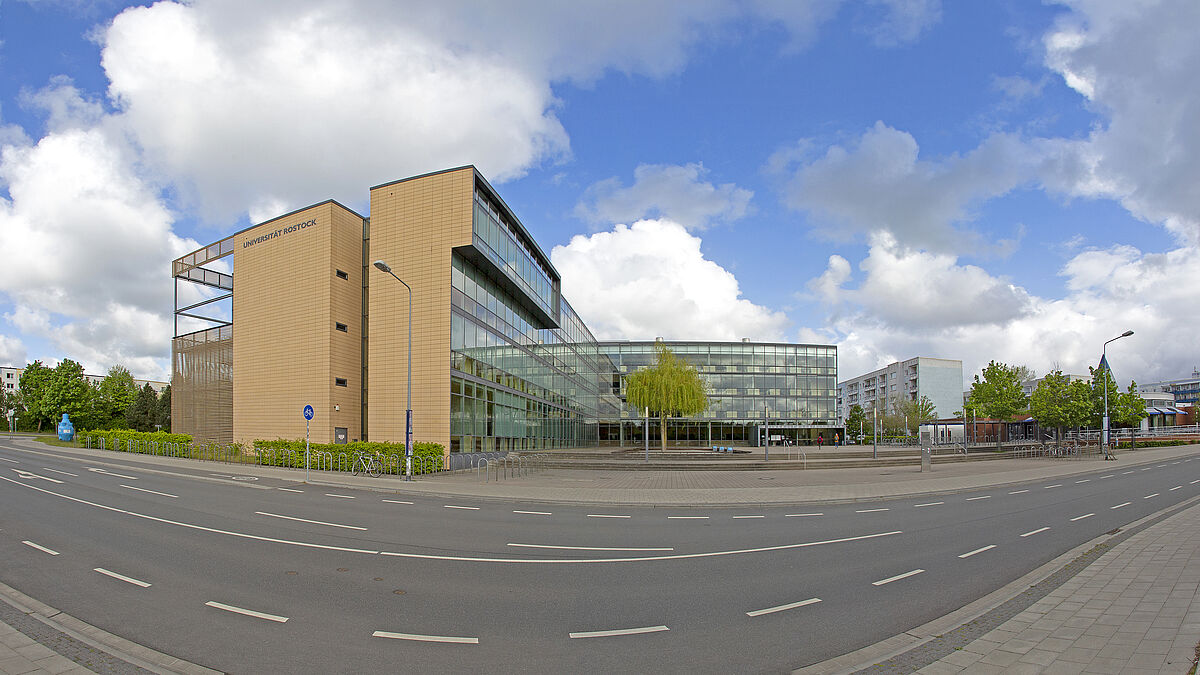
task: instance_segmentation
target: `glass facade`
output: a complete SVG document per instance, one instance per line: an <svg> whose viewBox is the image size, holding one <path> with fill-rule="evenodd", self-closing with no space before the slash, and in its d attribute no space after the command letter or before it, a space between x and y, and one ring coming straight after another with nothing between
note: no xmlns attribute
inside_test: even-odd
<svg viewBox="0 0 1200 675"><path fill-rule="evenodd" d="M703 415L693 418L669 421L667 442L682 445L738 444L761 444L762 427L769 422L772 437L783 436L795 442L808 442L821 433L828 437L837 423L836 398L836 346L769 343L663 342L679 357L696 367L708 387L710 407ZM624 377L641 367L653 365L656 359L656 342L601 342L599 348L615 366L611 384L623 397ZM609 445L637 445L642 439L641 421L637 413L623 408L619 420L608 420L601 423L597 441ZM651 443L659 440L658 424L651 422Z"/></svg>
<svg viewBox="0 0 1200 675"><path fill-rule="evenodd" d="M591 446L597 445L597 420L618 415L618 402L609 385L612 366L599 351L594 337L566 302L559 302L559 328L540 328L532 312L509 293L505 285L459 253L452 254L451 301L451 452L498 451Z"/></svg>

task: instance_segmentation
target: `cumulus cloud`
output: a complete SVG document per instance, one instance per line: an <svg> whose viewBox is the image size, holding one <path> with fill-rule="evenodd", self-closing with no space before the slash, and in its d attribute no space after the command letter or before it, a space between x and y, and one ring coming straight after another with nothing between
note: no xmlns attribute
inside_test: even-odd
<svg viewBox="0 0 1200 675"><path fill-rule="evenodd" d="M892 47L914 42L927 30L941 20L941 0L871 0L864 12L874 15L881 10L883 17L874 16L873 20L866 21L863 30L870 35L877 46L884 47Z"/></svg>
<svg viewBox="0 0 1200 675"><path fill-rule="evenodd" d="M1086 249L1075 254L1059 270L1068 291L1062 298L1037 297L1003 278L944 256L898 249L892 241L877 241L860 267L864 280L854 289L844 287L850 277L847 261L832 258L826 271L808 283L831 307L827 327L801 339L816 337L839 344L839 369L844 379L900 359L919 355L962 359L967 380L991 359L1029 366L1041 374L1057 366L1067 372L1087 374L1087 367L1097 363L1102 343L1129 328L1137 331L1113 365L1120 381L1171 379L1195 363L1194 341L1177 339L1200 331L1200 316L1164 309L1195 304L1195 288L1200 287L1200 271L1193 262L1200 251L1186 247L1163 254L1144 252L1128 245Z"/></svg>
<svg viewBox="0 0 1200 675"><path fill-rule="evenodd" d="M783 314L755 304L742 296L735 276L702 255L701 240L679 224L665 220L642 220L630 225L616 225L611 231L575 236L567 245L554 247L550 258L563 275L563 294L599 339L647 340L656 337L674 339L735 340L745 337L766 341L782 339L787 320Z"/></svg>
<svg viewBox="0 0 1200 675"><path fill-rule="evenodd" d="M596 183L587 190L575 212L592 222L630 222L644 218L660 218L681 224L690 229L703 229L716 220L730 221L739 219L746 214L753 192L729 183L718 185L703 180L709 171L698 163L682 165L639 165L634 171L634 183L626 188L616 177Z"/></svg>
<svg viewBox="0 0 1200 675"><path fill-rule="evenodd" d="M26 349L22 341L18 338L0 334L0 364L15 367L23 367L26 363Z"/></svg>
<svg viewBox="0 0 1200 675"><path fill-rule="evenodd" d="M36 143L0 146L0 184L7 189L8 199L0 198L0 249L10 253L0 271L0 289L16 307L6 318L26 336L41 337L97 373L116 362L142 366L161 376L165 370L171 330L164 317L171 311L171 286L168 261L198 245L172 234L172 216L159 200L157 187L136 173L130 149L123 145L120 134L105 126L90 126L92 106L63 81L30 98L48 104L55 129Z"/></svg>
<svg viewBox="0 0 1200 675"><path fill-rule="evenodd" d="M790 172L783 197L791 207L814 213L818 232L835 239L885 230L907 245L946 251L978 247L980 237L969 229L972 205L1004 194L1033 178L1039 165L1032 159L1026 143L1008 134L994 134L966 156L955 155L937 160L920 159L918 143L910 134L878 122L847 147L832 145L821 157L804 162L806 144L777 152L767 166L779 172L799 161L800 166Z"/></svg>
<svg viewBox="0 0 1200 675"><path fill-rule="evenodd" d="M1200 24L1200 4L1189 0L1154 0L1136 3L1112 3L1093 0L1063 0L1070 9L1044 37L1045 63L1088 101L1092 108L1105 120L1088 138L1061 145L1063 160L1047 178L1068 194L1118 199L1134 216L1163 225L1176 236L1192 243L1200 242L1200 129L1200 90L1195 85L1195 72L1200 63L1200 43L1195 38L1195 26Z"/></svg>

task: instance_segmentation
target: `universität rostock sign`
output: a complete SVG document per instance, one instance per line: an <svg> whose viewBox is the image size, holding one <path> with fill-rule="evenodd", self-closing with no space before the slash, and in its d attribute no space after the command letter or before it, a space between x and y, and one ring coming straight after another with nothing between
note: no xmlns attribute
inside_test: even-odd
<svg viewBox="0 0 1200 675"><path fill-rule="evenodd" d="M306 221L275 230L245 241L243 243L243 249L256 244L260 243L316 225L315 219L311 219Z"/></svg>

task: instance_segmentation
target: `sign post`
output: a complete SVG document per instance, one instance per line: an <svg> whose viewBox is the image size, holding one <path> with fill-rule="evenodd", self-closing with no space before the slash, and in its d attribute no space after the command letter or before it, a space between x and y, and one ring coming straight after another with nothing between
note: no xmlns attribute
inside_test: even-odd
<svg viewBox="0 0 1200 675"><path fill-rule="evenodd" d="M303 415L306 421L306 479L305 483L309 483L310 451L310 443L309 424L314 416L314 408L310 405L306 404L303 409Z"/></svg>

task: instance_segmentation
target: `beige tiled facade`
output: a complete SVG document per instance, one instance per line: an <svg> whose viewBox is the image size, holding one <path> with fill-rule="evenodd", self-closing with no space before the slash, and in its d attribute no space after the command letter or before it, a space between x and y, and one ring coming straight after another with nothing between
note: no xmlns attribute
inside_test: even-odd
<svg viewBox="0 0 1200 675"><path fill-rule="evenodd" d="M436 442L450 448L450 285L452 248L472 244L472 217L475 171L471 166L427 176L378 186L371 191L370 259L386 261L396 275L412 287L412 383L414 440ZM372 267L369 271L369 410L368 422L371 440L404 441L408 355L408 290L389 275Z"/></svg>
<svg viewBox="0 0 1200 675"><path fill-rule="evenodd" d="M240 233L234 241L233 352L233 439L248 444L255 439L304 438L303 406L311 404L316 412L309 431L314 442L333 443L335 427L346 429L349 440L361 439L362 260L363 218L331 200L263 223Z"/></svg>

